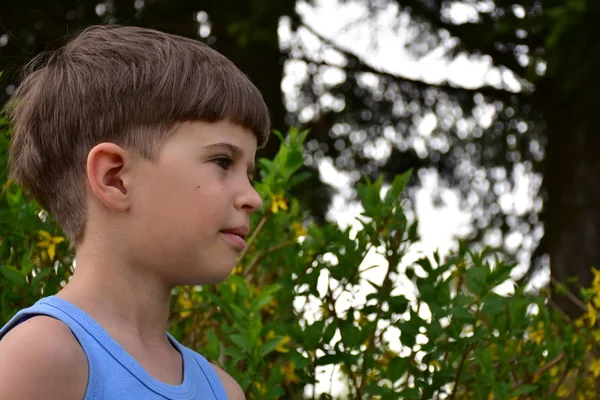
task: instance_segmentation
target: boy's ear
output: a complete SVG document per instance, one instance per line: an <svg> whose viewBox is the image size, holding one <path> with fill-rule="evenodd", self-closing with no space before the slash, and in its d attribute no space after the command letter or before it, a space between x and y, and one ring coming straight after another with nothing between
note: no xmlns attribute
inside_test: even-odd
<svg viewBox="0 0 600 400"><path fill-rule="evenodd" d="M92 191L99 201L109 208L115 211L124 211L129 209L129 179L128 172L131 166L131 155L121 147L113 143L102 143L97 145L89 152L87 160L87 177Z"/></svg>

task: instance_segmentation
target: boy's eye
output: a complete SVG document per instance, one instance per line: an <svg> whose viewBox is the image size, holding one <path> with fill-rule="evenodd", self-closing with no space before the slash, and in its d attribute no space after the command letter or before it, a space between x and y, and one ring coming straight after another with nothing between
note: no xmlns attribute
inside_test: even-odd
<svg viewBox="0 0 600 400"><path fill-rule="evenodd" d="M221 157L214 160L214 162L222 168L226 170L233 164L233 160L230 158L225 157Z"/></svg>

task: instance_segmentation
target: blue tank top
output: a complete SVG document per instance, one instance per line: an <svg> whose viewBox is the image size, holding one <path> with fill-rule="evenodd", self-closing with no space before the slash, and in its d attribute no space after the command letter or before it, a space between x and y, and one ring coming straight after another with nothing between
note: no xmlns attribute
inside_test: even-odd
<svg viewBox="0 0 600 400"><path fill-rule="evenodd" d="M88 360L89 372L87 389L83 400L162 400L166 399L181 400L227 400L224 388L214 369L204 357L179 343L167 332L168 338L183 357L183 382L179 385L170 385L159 381L150 376L133 357L128 354L98 323L80 309L68 302L55 296L50 296L37 301L32 307L19 311L0 331L0 341L7 332L18 324L36 315L50 316L63 322L69 327L81 346Z"/></svg>

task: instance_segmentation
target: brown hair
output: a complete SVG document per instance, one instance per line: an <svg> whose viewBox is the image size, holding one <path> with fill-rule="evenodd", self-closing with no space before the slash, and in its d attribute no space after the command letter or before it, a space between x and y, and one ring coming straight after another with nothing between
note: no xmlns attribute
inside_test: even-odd
<svg viewBox="0 0 600 400"><path fill-rule="evenodd" d="M96 144L107 141L118 144L151 160L156 158L161 145L178 123L196 120L214 122L226 119L255 133L260 147L265 144L270 129L268 111L260 92L234 64L222 55L199 41L144 28L106 25L88 27L57 51L37 56L24 70L25 78L15 92L9 106L13 127L10 160L11 177L33 195L40 204L53 215L71 241L72 246L78 245L83 237L85 222L85 174L87 155Z"/></svg>

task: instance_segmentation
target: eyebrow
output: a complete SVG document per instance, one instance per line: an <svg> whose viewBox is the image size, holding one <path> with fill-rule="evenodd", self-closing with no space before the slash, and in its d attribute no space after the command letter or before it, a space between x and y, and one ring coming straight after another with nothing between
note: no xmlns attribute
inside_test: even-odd
<svg viewBox="0 0 600 400"><path fill-rule="evenodd" d="M205 146L206 149L211 150L217 151L219 150L228 152L232 154L233 158L240 158L244 153L243 149L233 144L225 142L220 142L222 143L217 143ZM255 179L256 167L252 160L248 165L248 175L251 180Z"/></svg>

